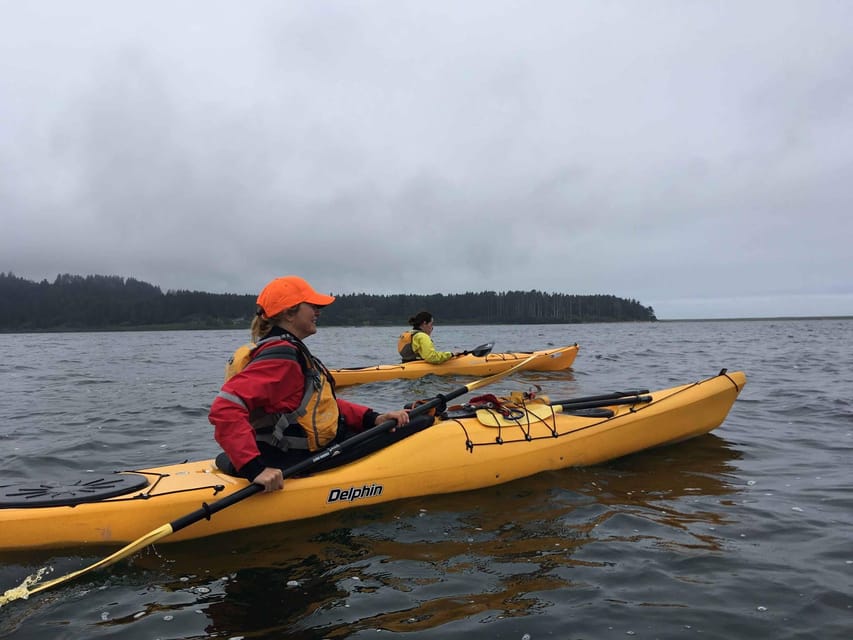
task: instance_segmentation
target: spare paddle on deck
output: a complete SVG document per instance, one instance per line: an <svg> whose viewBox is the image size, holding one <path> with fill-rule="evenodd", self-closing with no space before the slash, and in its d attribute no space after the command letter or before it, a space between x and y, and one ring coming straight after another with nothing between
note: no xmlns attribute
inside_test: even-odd
<svg viewBox="0 0 853 640"><path fill-rule="evenodd" d="M556 407L560 410L566 412L617 405L625 405L652 402L652 397L648 395L649 391L646 388L641 390L629 390L609 393L548 402L549 406Z"/></svg>
<svg viewBox="0 0 853 640"><path fill-rule="evenodd" d="M648 395L632 395L630 396L624 396L612 399L591 400L581 401L571 401L549 402L548 406L557 407L563 411L571 411L575 410L620 405L629 405L634 404L647 403L652 401L652 396Z"/></svg>
<svg viewBox="0 0 853 640"><path fill-rule="evenodd" d="M107 557L85 568L45 582L29 588L30 578L18 587L6 591L0 599L0 607L11 601L24 598L71 580L96 569L108 566L161 539L196 522L209 518L214 514L245 499L263 490L263 486L253 483L234 493L210 504L203 503L202 507L146 534ZM388 420L319 452L311 457L283 470L282 474L286 478L310 468L352 446L390 430L398 425L395 420ZM514 372L522 369L537 356L534 354L506 370L472 382L447 394L439 394L430 400L418 405L409 411L410 416L426 415L434 409L446 406L447 402L474 390L497 381Z"/></svg>
<svg viewBox="0 0 853 640"><path fill-rule="evenodd" d="M580 403L592 401L605 400L609 400L621 398L628 396L637 396L650 393L648 389L638 389L636 390L629 390L618 392L581 397L570 399L550 402L549 405L563 405Z"/></svg>

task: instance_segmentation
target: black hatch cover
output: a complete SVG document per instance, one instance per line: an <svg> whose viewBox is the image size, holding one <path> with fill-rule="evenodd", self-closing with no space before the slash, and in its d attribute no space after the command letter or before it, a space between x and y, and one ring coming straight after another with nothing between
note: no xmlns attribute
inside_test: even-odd
<svg viewBox="0 0 853 640"><path fill-rule="evenodd" d="M33 485L0 485L0 508L70 506L85 503L89 503L130 493L145 488L150 483L145 476L133 473L121 473L108 476L92 477L75 481L33 481Z"/></svg>

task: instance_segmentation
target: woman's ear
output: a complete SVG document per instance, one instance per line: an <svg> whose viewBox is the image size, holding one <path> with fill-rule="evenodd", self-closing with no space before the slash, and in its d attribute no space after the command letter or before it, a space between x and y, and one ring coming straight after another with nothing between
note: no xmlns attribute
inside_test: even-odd
<svg viewBox="0 0 853 640"><path fill-rule="evenodd" d="M284 318L289 320L293 318L297 314L302 303L298 303L298 304L289 308L284 311Z"/></svg>

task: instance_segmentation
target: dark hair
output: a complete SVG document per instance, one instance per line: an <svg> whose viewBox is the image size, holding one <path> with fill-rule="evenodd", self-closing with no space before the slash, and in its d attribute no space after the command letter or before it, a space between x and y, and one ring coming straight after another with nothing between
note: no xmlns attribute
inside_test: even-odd
<svg viewBox="0 0 853 640"><path fill-rule="evenodd" d="M407 323L411 324L414 329L416 329L422 324L433 320L432 314L426 311L421 311L409 319Z"/></svg>

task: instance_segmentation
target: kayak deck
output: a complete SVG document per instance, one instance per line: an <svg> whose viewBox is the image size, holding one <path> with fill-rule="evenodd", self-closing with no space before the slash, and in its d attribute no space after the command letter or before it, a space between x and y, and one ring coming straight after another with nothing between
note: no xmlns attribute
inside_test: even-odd
<svg viewBox="0 0 853 640"><path fill-rule="evenodd" d="M256 495L175 533L162 542L180 541L264 525L319 516L349 508L426 495L470 490L503 483L548 470L591 465L650 448L685 440L709 432L723 422L746 381L744 372L722 373L709 379L646 394L643 398L608 405L600 415L573 415L571 405L551 406L546 398L537 398L507 414L481 409L476 416L440 419L434 425L349 464L304 477L288 478L282 491ZM132 476L134 488L127 493L66 506L0 506L0 551L130 542L160 526L245 487L248 481L223 473L212 460L205 460L119 473ZM139 476L147 480L140 487Z"/></svg>
<svg viewBox="0 0 853 640"><path fill-rule="evenodd" d="M331 372L338 387L400 379L414 379L429 375L487 376L502 372L535 355L522 370L549 371L561 371L571 367L580 347L576 344L551 349L529 352L491 353L481 357L470 354L455 357L441 364L431 364L421 360L396 364L387 364L356 368L333 369Z"/></svg>

